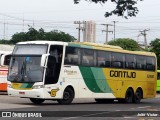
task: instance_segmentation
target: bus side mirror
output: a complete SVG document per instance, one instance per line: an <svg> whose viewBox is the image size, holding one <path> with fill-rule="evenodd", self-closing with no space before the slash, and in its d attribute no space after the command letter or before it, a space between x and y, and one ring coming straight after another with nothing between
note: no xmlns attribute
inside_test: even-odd
<svg viewBox="0 0 160 120"><path fill-rule="evenodd" d="M47 67L45 65L47 57L50 55L48 54L43 54L41 58L40 66L43 67Z"/></svg>

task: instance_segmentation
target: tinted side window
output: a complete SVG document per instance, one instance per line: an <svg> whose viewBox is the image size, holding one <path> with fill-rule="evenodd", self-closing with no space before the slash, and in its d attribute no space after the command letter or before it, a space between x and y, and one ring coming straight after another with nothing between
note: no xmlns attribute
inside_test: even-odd
<svg viewBox="0 0 160 120"><path fill-rule="evenodd" d="M97 61L97 66L102 67L110 67L111 56L110 52L101 51L97 51L97 59L98 63Z"/></svg>
<svg viewBox="0 0 160 120"><path fill-rule="evenodd" d="M82 65L87 66L95 66L94 58L95 54L94 56L94 51L89 49L82 49L83 52L82 57Z"/></svg>
<svg viewBox="0 0 160 120"><path fill-rule="evenodd" d="M50 51L49 52L51 56L55 57L56 61L56 63L61 63L62 59L63 47L62 45L51 45L50 47Z"/></svg>
<svg viewBox="0 0 160 120"><path fill-rule="evenodd" d="M154 71L155 69L155 57L146 57L146 69L149 70Z"/></svg>
<svg viewBox="0 0 160 120"><path fill-rule="evenodd" d="M65 57L64 64L77 65L81 64L80 63L80 49L75 47L66 47Z"/></svg>
<svg viewBox="0 0 160 120"><path fill-rule="evenodd" d="M126 53L125 60L125 68L134 69L136 66L136 56L135 55L127 54Z"/></svg>
<svg viewBox="0 0 160 120"><path fill-rule="evenodd" d="M136 68L138 69L145 70L146 68L146 57L144 56L137 55L136 58Z"/></svg>
<svg viewBox="0 0 160 120"><path fill-rule="evenodd" d="M112 60L111 65L112 67L123 68L124 60L124 54L120 53L112 53L111 56L111 62Z"/></svg>

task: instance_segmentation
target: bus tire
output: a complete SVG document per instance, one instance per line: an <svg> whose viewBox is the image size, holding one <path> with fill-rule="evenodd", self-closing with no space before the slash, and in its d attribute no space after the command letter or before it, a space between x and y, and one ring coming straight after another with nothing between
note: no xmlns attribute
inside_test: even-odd
<svg viewBox="0 0 160 120"><path fill-rule="evenodd" d="M131 88L128 88L125 95L125 100L124 98L125 103L132 103L133 101L134 96L133 92Z"/></svg>
<svg viewBox="0 0 160 120"><path fill-rule="evenodd" d="M42 99L34 98L30 98L30 101L35 104L41 104L46 100Z"/></svg>
<svg viewBox="0 0 160 120"><path fill-rule="evenodd" d="M142 96L142 91L139 89L137 89L135 94L134 97L133 102L136 103L140 103Z"/></svg>
<svg viewBox="0 0 160 120"><path fill-rule="evenodd" d="M69 87L67 87L64 91L63 95L63 99L60 99L56 101L60 104L71 104L72 100L73 102L74 96L74 91Z"/></svg>

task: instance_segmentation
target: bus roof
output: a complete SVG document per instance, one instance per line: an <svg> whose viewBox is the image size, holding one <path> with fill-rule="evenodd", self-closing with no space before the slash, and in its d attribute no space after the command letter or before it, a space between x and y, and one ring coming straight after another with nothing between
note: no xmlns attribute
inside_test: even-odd
<svg viewBox="0 0 160 120"><path fill-rule="evenodd" d="M96 47L108 48L117 49L124 49L119 46L116 46L105 44L96 43L84 42L71 42L74 43L84 45L86 45Z"/></svg>
<svg viewBox="0 0 160 120"><path fill-rule="evenodd" d="M46 41L48 40L44 41L42 40L38 40L36 41L32 41L20 42L16 44L54 44L63 45L67 45L69 44L71 46L77 46L83 48L89 48L101 50L113 51L114 52L129 53L141 55L154 56L156 56L155 53L151 52L139 51L133 51L125 50L118 46L109 45L105 44L96 43L84 42L69 42L53 41Z"/></svg>
<svg viewBox="0 0 160 120"><path fill-rule="evenodd" d="M151 52L139 51L135 51L125 50L122 48L118 46L109 45L105 44L94 43L84 42L71 42L71 44L76 45L80 45L80 47L83 47L81 48L88 46L88 48L96 49L100 50L104 50L116 52L127 53L137 54L140 55L155 56L156 56L155 53Z"/></svg>

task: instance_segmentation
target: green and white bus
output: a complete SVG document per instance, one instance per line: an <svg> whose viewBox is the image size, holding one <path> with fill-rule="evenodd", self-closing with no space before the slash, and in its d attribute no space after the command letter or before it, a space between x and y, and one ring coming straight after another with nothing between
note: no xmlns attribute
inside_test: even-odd
<svg viewBox="0 0 160 120"><path fill-rule="evenodd" d="M122 48L114 46L91 43L82 42L82 43L77 42L65 43L67 42L45 41L31 41L27 42L19 42L15 47L13 51L10 63L8 77L8 96L17 96L23 98L29 98L33 103L38 104L42 103L46 100L57 100L61 104L70 104L74 98L94 98L98 102L110 102L116 100L125 102L129 103L133 102L135 103L139 103L141 99L152 98L156 96L157 69L156 56L154 53L149 52L131 51L123 50Z"/></svg>

